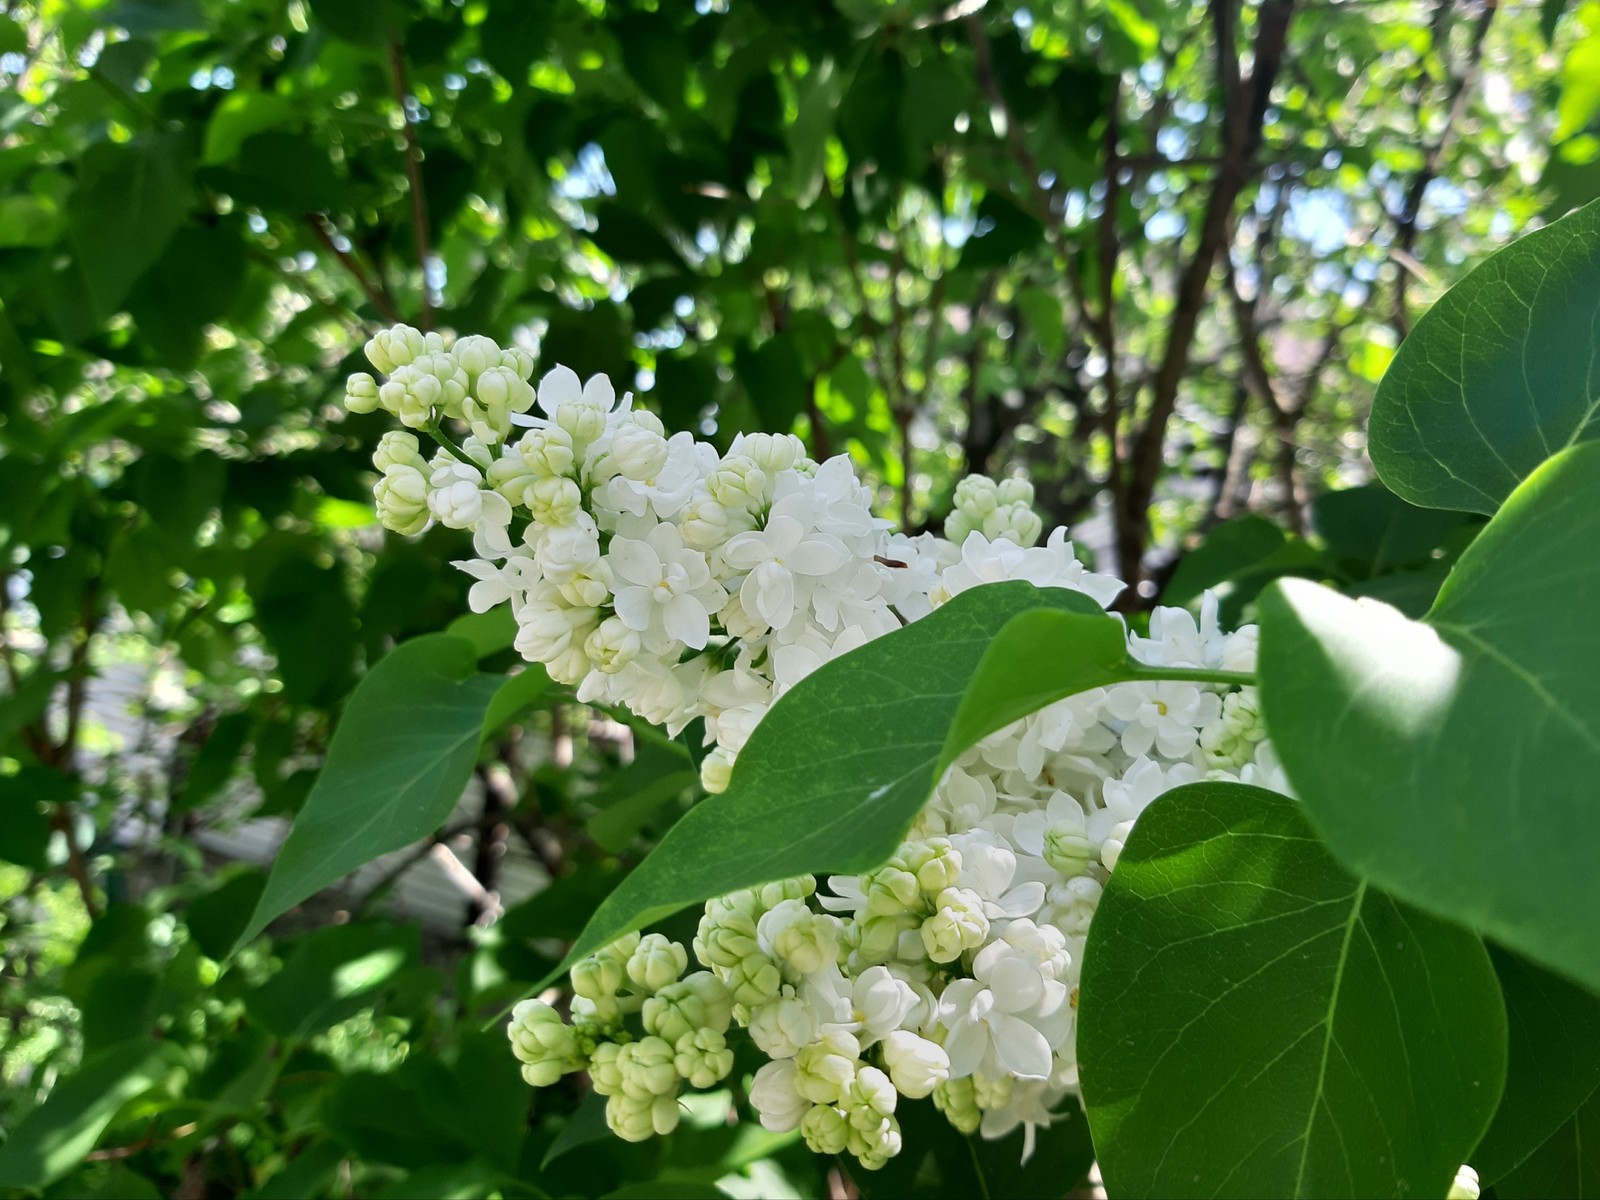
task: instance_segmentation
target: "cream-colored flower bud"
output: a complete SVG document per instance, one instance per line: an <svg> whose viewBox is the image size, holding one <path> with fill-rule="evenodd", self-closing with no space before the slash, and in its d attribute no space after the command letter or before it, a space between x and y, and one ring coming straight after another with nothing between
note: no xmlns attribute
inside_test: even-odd
<svg viewBox="0 0 1600 1200"><path fill-rule="evenodd" d="M610 446L597 473L602 478L619 475L631 480L642 482L653 479L666 464L670 448L665 438L631 419L618 426L613 433Z"/></svg>
<svg viewBox="0 0 1600 1200"><path fill-rule="evenodd" d="M792 435L779 435L763 433L743 434L739 439L734 452L748 458L758 466L768 479L773 479L781 472L794 466L805 458L805 448L803 443Z"/></svg>
<svg viewBox="0 0 1600 1200"><path fill-rule="evenodd" d="M1046 832L1042 856L1048 864L1067 877L1082 875L1096 856L1096 848L1081 825L1070 821L1055 822Z"/></svg>
<svg viewBox="0 0 1600 1200"><path fill-rule="evenodd" d="M894 1113L898 1094L888 1075L874 1066L862 1066L856 1072L850 1084L841 1097L840 1106L846 1113L853 1128L866 1133L877 1131L882 1119Z"/></svg>
<svg viewBox="0 0 1600 1200"><path fill-rule="evenodd" d="M423 334L415 328L400 323L390 328L379 331L365 345L365 355L377 370L385 374L390 374L400 367L408 365L418 356L425 352L426 344Z"/></svg>
<svg viewBox="0 0 1600 1200"><path fill-rule="evenodd" d="M625 975L623 964L616 961L615 957L596 954L579 961L571 969L570 978L573 991L578 995L597 1002L613 998L622 985Z"/></svg>
<svg viewBox="0 0 1600 1200"><path fill-rule="evenodd" d="M968 1076L961 1078L948 1080L936 1086L932 1094L935 1106L958 1131L964 1134L976 1133L982 1121L982 1111L976 1102L974 1077Z"/></svg>
<svg viewBox="0 0 1600 1200"><path fill-rule="evenodd" d="M519 444L520 453L530 469L541 476L573 475L576 459L575 447L571 435L557 425L532 430L524 435Z"/></svg>
<svg viewBox="0 0 1600 1200"><path fill-rule="evenodd" d="M980 528L986 538L993 541L1003 538L1020 547L1033 547L1044 529L1042 519L1026 504L1002 504L983 518Z"/></svg>
<svg viewBox="0 0 1600 1200"><path fill-rule="evenodd" d="M762 511L771 504L773 486L766 473L751 459L743 455L728 455L708 478L706 485L712 499L726 509L754 514Z"/></svg>
<svg viewBox="0 0 1600 1200"><path fill-rule="evenodd" d="M816 1033L816 1019L811 1007L787 987L785 993L751 1011L746 1023L752 1039L761 1051L774 1059L791 1058L806 1044L814 1040Z"/></svg>
<svg viewBox="0 0 1600 1200"><path fill-rule="evenodd" d="M917 907L921 901L918 877L909 871L890 865L879 869L866 878L867 913L876 916L894 916Z"/></svg>
<svg viewBox="0 0 1600 1200"><path fill-rule="evenodd" d="M427 481L422 472L414 467L396 464L384 471L374 488L375 505L380 522L386 528L406 536L418 534L428 527L432 517L429 501Z"/></svg>
<svg viewBox="0 0 1600 1200"><path fill-rule="evenodd" d="M880 1045L884 1062L896 1090L908 1098L917 1099L931 1095L938 1086L948 1080L950 1071L949 1057L943 1047L908 1030L895 1030L885 1035Z"/></svg>
<svg viewBox="0 0 1600 1200"><path fill-rule="evenodd" d="M536 362L529 353L519 348L512 347L501 350L500 364L511 369L521 378L525 380L530 380Z"/></svg>
<svg viewBox="0 0 1600 1200"><path fill-rule="evenodd" d="M580 450L596 440L605 432L607 421L606 412L597 407L581 403L567 403L560 406L554 415L555 424L569 435L575 450Z"/></svg>
<svg viewBox="0 0 1600 1200"><path fill-rule="evenodd" d="M746 914L732 911L714 916L708 911L700 922L695 947L697 956L705 965L731 969L746 957L760 952L755 920Z"/></svg>
<svg viewBox="0 0 1600 1200"><path fill-rule="evenodd" d="M783 1059L766 1063L756 1071L751 1084L749 1100L763 1127L771 1132L787 1132L799 1126L811 1104L797 1092L796 1085L798 1071L793 1059Z"/></svg>
<svg viewBox="0 0 1600 1200"><path fill-rule="evenodd" d="M736 534L753 530L756 523L756 517L743 508L728 509L709 495L700 495L690 500L678 517L680 532L685 544L708 554L717 550Z"/></svg>
<svg viewBox="0 0 1600 1200"><path fill-rule="evenodd" d="M710 1029L700 1029L682 1036L675 1043L675 1066L678 1073L687 1083L696 1088L710 1088L730 1074L733 1063L733 1051L727 1047L724 1035Z"/></svg>
<svg viewBox="0 0 1600 1200"><path fill-rule="evenodd" d="M708 794L719 794L727 790L730 783L736 755L722 747L716 747L705 756L701 763L700 774L702 785Z"/></svg>
<svg viewBox="0 0 1600 1200"><path fill-rule="evenodd" d="M366 414L375 411L379 406L378 382L370 375L365 373L355 373L350 376L346 382L345 398L344 402L348 411L357 414Z"/></svg>
<svg viewBox="0 0 1600 1200"><path fill-rule="evenodd" d="M655 992L677 981L687 966L688 956L686 948L662 935L653 933L644 936L628 960L626 968L628 978L636 988L650 992Z"/></svg>
<svg viewBox="0 0 1600 1200"><path fill-rule="evenodd" d="M846 1114L838 1108L830 1105L815 1105L805 1112L799 1127L807 1146L813 1153L835 1155L843 1153L849 1141L850 1125Z"/></svg>
<svg viewBox="0 0 1600 1200"><path fill-rule="evenodd" d="M902 1134L896 1118L891 1115L879 1119L871 1129L862 1129L852 1123L846 1148L848 1152L855 1156L861 1166L869 1170L878 1170L899 1153L903 1144Z"/></svg>
<svg viewBox="0 0 1600 1200"><path fill-rule="evenodd" d="M422 457L418 440L414 435L398 431L389 431L382 436L373 454L373 464L380 471L385 471L395 466L405 466L421 472L427 469L426 460Z"/></svg>
<svg viewBox="0 0 1600 1200"><path fill-rule="evenodd" d="M963 859L960 852L946 837L931 837L923 844L927 853L916 868L917 884L929 896L936 896L946 888L954 886L961 872Z"/></svg>
<svg viewBox="0 0 1600 1200"><path fill-rule="evenodd" d="M674 1064L675 1054L673 1045L664 1038L652 1035L622 1047L617 1057L622 1092L636 1097L676 1095L679 1088L679 1076Z"/></svg>
<svg viewBox="0 0 1600 1200"><path fill-rule="evenodd" d="M1011 477L997 482L997 499L1001 505L1009 505L1018 504L1031 507L1035 499L1035 487L1029 480L1019 477Z"/></svg>
<svg viewBox="0 0 1600 1200"><path fill-rule="evenodd" d="M492 367L498 367L501 362L501 350L493 340L483 335L470 335L457 341L450 350L457 363L473 380Z"/></svg>
<svg viewBox="0 0 1600 1200"><path fill-rule="evenodd" d="M780 968L773 960L761 953L754 953L744 957L734 967L727 969L723 979L734 1001L752 1007L765 1003L779 994L783 980Z"/></svg>
<svg viewBox="0 0 1600 1200"><path fill-rule="evenodd" d="M622 1049L622 1044L610 1041L602 1041L597 1044L589 1059L588 1072L595 1091L602 1096L609 1096L621 1091L622 1077L618 1060Z"/></svg>
<svg viewBox="0 0 1600 1200"><path fill-rule="evenodd" d="M797 1070L796 1087L800 1094L815 1104L839 1104L854 1080L859 1066L860 1044L854 1036L843 1030L834 1029L824 1034L820 1039L801 1048L795 1058Z"/></svg>
<svg viewBox="0 0 1600 1200"><path fill-rule="evenodd" d="M935 898L936 912L921 925L921 936L930 959L937 963L954 962L966 950L975 949L983 944L989 932L989 924L984 912L981 898L969 889L947 888Z"/></svg>
<svg viewBox="0 0 1600 1200"><path fill-rule="evenodd" d="M676 1129L680 1116L676 1094L665 1096L637 1096L624 1092L619 1092L607 1098L606 1111L607 1124L619 1138L637 1143L656 1135L665 1135Z"/></svg>
<svg viewBox="0 0 1600 1200"><path fill-rule="evenodd" d="M584 652L596 670L606 674L613 674L621 670L636 658L641 650L641 640L639 634L624 624L618 617L606 617L584 642Z"/></svg>
<svg viewBox="0 0 1600 1200"><path fill-rule="evenodd" d="M526 501L535 521L540 525L554 527L571 525L577 518L582 509L583 496L578 484L570 478L556 476L541 478L527 490Z"/></svg>

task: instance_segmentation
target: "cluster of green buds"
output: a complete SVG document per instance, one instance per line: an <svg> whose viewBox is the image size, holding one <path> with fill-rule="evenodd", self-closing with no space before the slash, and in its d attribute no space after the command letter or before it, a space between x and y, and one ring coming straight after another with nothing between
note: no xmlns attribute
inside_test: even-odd
<svg viewBox="0 0 1600 1200"><path fill-rule="evenodd" d="M706 970L683 976L689 960L686 948L659 934L642 936L634 932L581 961L572 968L572 1021L569 1025L552 1006L537 1000L522 1001L513 1011L508 1033L526 1081L534 1087L549 1086L566 1073L587 1069L595 1091L607 1098L606 1117L611 1130L626 1140L637 1141L674 1130L679 1120L678 1097L684 1085L702 1089L715 1086L732 1071L733 1053L724 1038L732 1021L733 999L723 982Z"/></svg>

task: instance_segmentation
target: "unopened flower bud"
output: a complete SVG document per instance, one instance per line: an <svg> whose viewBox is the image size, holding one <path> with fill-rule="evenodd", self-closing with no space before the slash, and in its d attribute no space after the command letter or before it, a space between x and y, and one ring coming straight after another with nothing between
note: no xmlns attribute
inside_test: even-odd
<svg viewBox="0 0 1600 1200"><path fill-rule="evenodd" d="M1080 825L1067 821L1062 821L1050 826L1045 835L1043 857L1048 864L1067 877L1082 875L1096 856L1095 846Z"/></svg>
<svg viewBox="0 0 1600 1200"><path fill-rule="evenodd" d="M913 1099L926 1097L949 1078L950 1065L948 1056L943 1047L908 1030L895 1030L885 1035L881 1043L883 1059L895 1088L900 1094Z"/></svg>
<svg viewBox="0 0 1600 1200"><path fill-rule="evenodd" d="M764 1064L754 1074L748 1098L763 1127L771 1132L787 1132L799 1126L811 1104L797 1090L798 1069L793 1059L782 1059Z"/></svg>
<svg viewBox="0 0 1600 1200"><path fill-rule="evenodd" d="M378 371L387 374L394 372L397 368L408 365L425 350L426 343L423 334L417 329L404 325L396 325L375 334L365 345L366 357Z"/></svg>
<svg viewBox="0 0 1600 1200"><path fill-rule="evenodd" d="M685 947L660 934L650 934L643 937L627 962L626 973L636 988L654 993L676 981L686 968L688 957Z"/></svg>
<svg viewBox="0 0 1600 1200"><path fill-rule="evenodd" d="M815 1105L805 1112L799 1126L807 1147L813 1152L819 1154L839 1154L844 1152L849 1141L850 1125L847 1116L841 1109L830 1105Z"/></svg>
<svg viewBox="0 0 1600 1200"><path fill-rule="evenodd" d="M366 414L375 411L379 406L378 384L370 374L357 373L350 376L346 383L345 398L345 405L348 411L357 414Z"/></svg>
<svg viewBox="0 0 1600 1200"><path fill-rule="evenodd" d="M678 1074L694 1088L709 1088L724 1079L732 1069L734 1052L726 1046L724 1035L710 1029L700 1029L682 1036L676 1041L674 1062Z"/></svg>
<svg viewBox="0 0 1600 1200"><path fill-rule="evenodd" d="M982 900L976 893L964 888L947 888L934 900L938 910L921 925L921 935L929 957L936 963L954 962L964 951L981 946L988 936L989 924L983 911Z"/></svg>
<svg viewBox="0 0 1600 1200"><path fill-rule="evenodd" d="M608 1098L605 1111L607 1124L618 1137L631 1142L643 1141L654 1135L666 1135L676 1128L680 1117L676 1094L659 1096L638 1096L619 1091Z"/></svg>

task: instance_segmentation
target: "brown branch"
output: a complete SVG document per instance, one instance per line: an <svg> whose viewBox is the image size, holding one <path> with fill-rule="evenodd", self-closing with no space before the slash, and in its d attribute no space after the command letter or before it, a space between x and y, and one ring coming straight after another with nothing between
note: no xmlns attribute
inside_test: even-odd
<svg viewBox="0 0 1600 1200"><path fill-rule="evenodd" d="M1012 116L995 77L990 44L980 16L975 12L966 17L966 24L976 60L977 80L992 109L999 111L1005 126L1004 136L1014 158L1025 177L1037 218L1041 221L1052 246L1058 249L1059 230L1054 213L1054 206L1050 193L1042 184L1037 164L1023 137L1019 124Z"/></svg>
<svg viewBox="0 0 1600 1200"><path fill-rule="evenodd" d="M430 253L426 200L421 177L421 155L408 101L409 92L403 50L397 37L391 32L388 37L388 58L395 99L401 110L405 143L405 164L410 200L410 211L416 248L422 273L421 302L419 326L425 332L432 328L433 309L428 276Z"/></svg>
<svg viewBox="0 0 1600 1200"><path fill-rule="evenodd" d="M1415 263L1414 251L1422 202L1428 185L1439 176L1445 154L1457 133L1481 68L1484 44L1498 6L1496 0L1485 0L1475 23L1464 69L1452 78L1445 108L1444 124L1438 136L1425 153L1424 162L1411 184L1396 222L1396 240L1393 255L1403 268L1397 270L1391 322L1398 338L1402 340L1409 334L1410 323L1407 294L1411 271L1404 268L1407 262ZM1452 0L1440 0L1435 14L1436 38L1447 39L1444 21Z"/></svg>
<svg viewBox="0 0 1600 1200"><path fill-rule="evenodd" d="M397 325L400 319L391 298L370 279L360 264L350 253L340 248L334 239L329 218L325 214L307 213L303 218L321 243L347 271L386 322Z"/></svg>
<svg viewBox="0 0 1600 1200"><path fill-rule="evenodd" d="M1252 171L1271 91L1283 58L1295 0L1264 0L1258 10L1252 74L1241 78L1235 36L1235 11L1232 0L1212 0L1211 7L1224 109L1222 158L1206 202L1195 251L1180 275L1165 348L1154 382L1148 415L1129 449L1127 486L1117 513L1117 546L1120 569L1130 585L1127 602L1135 602L1149 522L1149 506L1161 468L1166 429L1177 402L1216 258L1225 244L1235 204Z"/></svg>

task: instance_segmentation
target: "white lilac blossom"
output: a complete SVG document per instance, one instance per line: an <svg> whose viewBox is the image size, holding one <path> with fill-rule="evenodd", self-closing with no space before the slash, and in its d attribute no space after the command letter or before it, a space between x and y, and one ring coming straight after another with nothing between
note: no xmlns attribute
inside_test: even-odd
<svg viewBox="0 0 1600 1200"><path fill-rule="evenodd" d="M898 1103L929 1098L958 1131L998 1138L1022 1127L1026 1148L1077 1084L1076 995L1090 918L1139 814L1167 789L1210 777L1287 790L1251 689L1185 679L1104 687L1057 702L985 738L953 762L894 858L867 875L769 883L708 902L691 946L634 933L573 967L571 1022L535 1000L515 1009L509 1038L533 1087L586 1069L617 1135L636 1141L675 1128L681 1089L714 1087L733 1070L732 1030L769 1058L749 1083L750 1103L768 1130L798 1130L812 1148L880 1166L901 1149ZM740 435L723 455L685 432L672 435L601 376L586 381L558 366L534 384L529 356L473 336L453 343L400 326L374 337L367 356L388 381L356 375L346 393L352 412L390 411L402 424L439 435L441 419L465 422L472 434L426 462L412 434L387 434L376 453L378 511L388 529L416 534L432 520L471 532L475 555L456 564L474 579L468 601L477 612L506 603L518 623L516 648L587 702L620 706L674 733L702 718L710 748L701 770L708 791L726 788L738 754L775 699L822 665L984 583L1013 580L1078 591L1107 606L1123 585L1082 565L1062 528L1043 534L1026 481L972 477L960 483L944 536L893 534L844 457L814 463L792 436ZM1199 614L1158 608L1145 634L1129 634L1130 654L1148 665L1216 672L1254 669L1255 631L1223 632L1209 596Z"/></svg>

